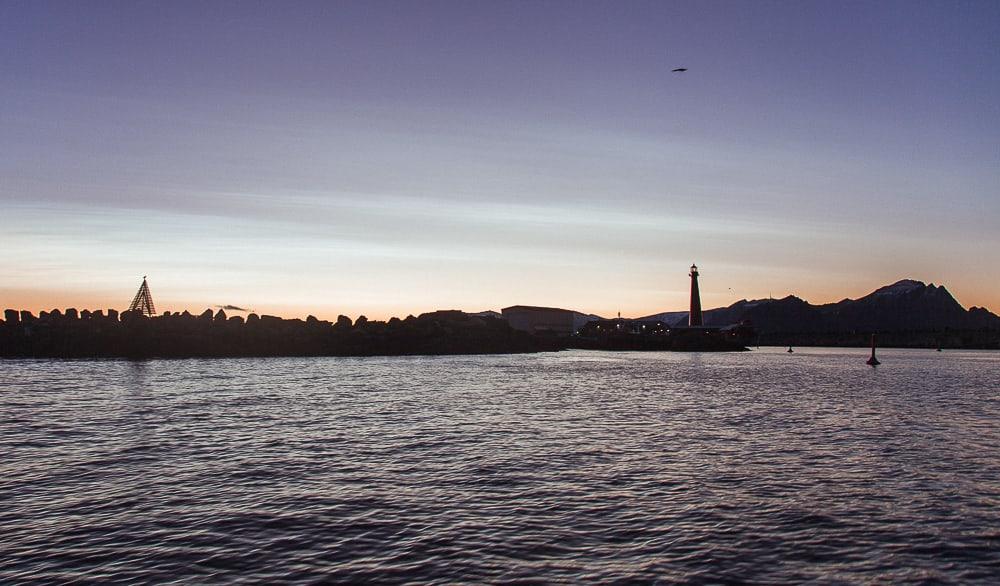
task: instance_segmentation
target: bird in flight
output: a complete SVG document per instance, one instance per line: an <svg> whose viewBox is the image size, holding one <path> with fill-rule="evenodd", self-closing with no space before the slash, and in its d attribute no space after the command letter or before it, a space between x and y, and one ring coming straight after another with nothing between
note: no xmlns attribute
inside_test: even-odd
<svg viewBox="0 0 1000 586"><path fill-rule="evenodd" d="M686 72L687 70L687 68L685 68L681 67L683 68L676 68L672 70L672 72L679 73Z"/></svg>

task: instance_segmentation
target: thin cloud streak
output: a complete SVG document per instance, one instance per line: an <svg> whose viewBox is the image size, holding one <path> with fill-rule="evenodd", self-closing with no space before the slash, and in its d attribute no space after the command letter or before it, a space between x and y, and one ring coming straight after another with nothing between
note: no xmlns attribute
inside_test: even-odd
<svg viewBox="0 0 1000 586"><path fill-rule="evenodd" d="M11 220L0 235L0 275L16 303L52 298L51 292L134 290L135 276L154 272L158 306L241 298L254 307L383 314L445 305L479 309L511 303L566 305L590 311L648 313L682 307L688 263L703 265L705 304L725 301L730 287L748 297L794 292L817 302L844 297L904 276L946 283L966 304L1000 306L999 265L1000 104L1000 65L995 47L998 7L884 3L843 7L680 4L611 9L604 5L546 3L512 9L498 4L404 5L367 4L303 5L279 13L256 5L230 10L186 6L21 4L0 7L0 201ZM664 62L683 62L690 70L682 77L664 75Z"/></svg>

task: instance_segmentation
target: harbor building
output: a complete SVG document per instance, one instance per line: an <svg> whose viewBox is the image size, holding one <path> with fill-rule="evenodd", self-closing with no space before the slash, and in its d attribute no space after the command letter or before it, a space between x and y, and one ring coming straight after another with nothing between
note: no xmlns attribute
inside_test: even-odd
<svg viewBox="0 0 1000 586"><path fill-rule="evenodd" d="M518 305L501 309L502 316L512 328L534 334L543 334L561 336L573 335L595 317L575 311L558 308Z"/></svg>

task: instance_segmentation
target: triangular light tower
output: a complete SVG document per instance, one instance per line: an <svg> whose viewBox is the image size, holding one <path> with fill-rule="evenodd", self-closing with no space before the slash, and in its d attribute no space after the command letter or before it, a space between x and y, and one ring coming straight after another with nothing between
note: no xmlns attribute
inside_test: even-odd
<svg viewBox="0 0 1000 586"><path fill-rule="evenodd" d="M150 291L146 281L146 276L144 276L143 281L129 308L129 312L141 314L151 317L155 315L155 309Z"/></svg>

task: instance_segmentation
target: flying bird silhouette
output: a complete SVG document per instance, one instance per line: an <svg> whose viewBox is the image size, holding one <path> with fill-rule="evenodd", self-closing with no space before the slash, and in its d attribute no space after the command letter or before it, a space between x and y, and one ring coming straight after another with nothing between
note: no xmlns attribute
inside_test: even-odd
<svg viewBox="0 0 1000 586"><path fill-rule="evenodd" d="M685 72L689 69L685 68L681 67L682 68L676 68L671 71L673 72Z"/></svg>

